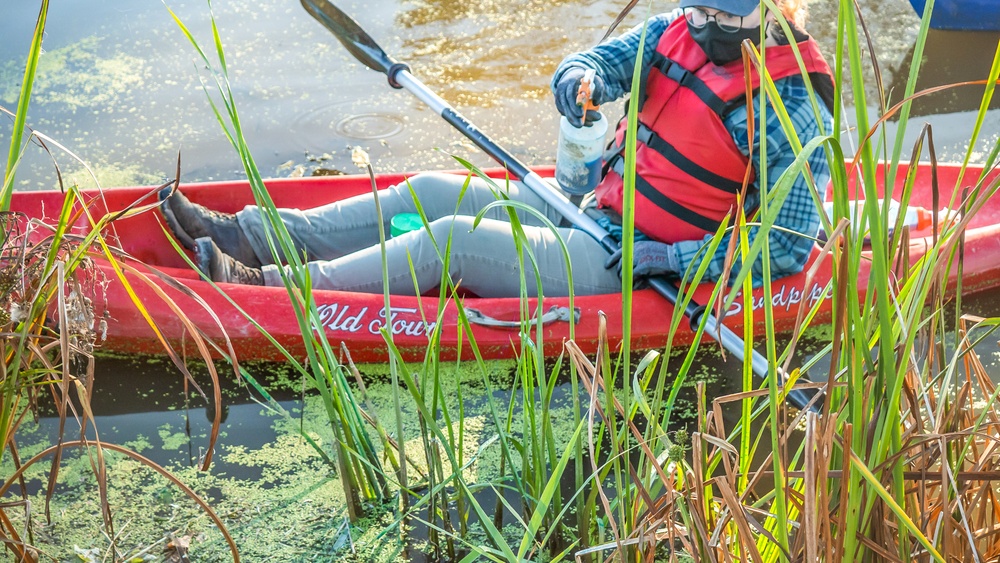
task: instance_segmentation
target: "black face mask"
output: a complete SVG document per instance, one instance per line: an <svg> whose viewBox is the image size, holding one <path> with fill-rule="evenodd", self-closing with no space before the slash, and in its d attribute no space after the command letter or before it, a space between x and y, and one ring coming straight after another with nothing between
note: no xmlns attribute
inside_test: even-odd
<svg viewBox="0 0 1000 563"><path fill-rule="evenodd" d="M752 28L742 28L734 32L727 32L722 30L715 21L710 21L700 29L688 24L688 28L690 35L706 54L711 62L717 66L721 66L734 61L742 57L741 45L743 40L748 39L756 45L760 38L761 30L760 26Z"/></svg>

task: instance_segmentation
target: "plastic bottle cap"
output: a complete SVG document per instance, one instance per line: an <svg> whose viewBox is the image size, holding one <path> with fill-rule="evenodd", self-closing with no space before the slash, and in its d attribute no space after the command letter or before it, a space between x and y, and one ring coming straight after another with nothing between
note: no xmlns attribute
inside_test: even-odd
<svg viewBox="0 0 1000 563"><path fill-rule="evenodd" d="M417 230L423 228L423 223L419 214L415 213L401 213L393 216L390 222L390 231L391 237L396 237L405 233Z"/></svg>
<svg viewBox="0 0 1000 563"><path fill-rule="evenodd" d="M921 230L933 226L934 215L928 210L921 207L916 208L917 216L916 230Z"/></svg>

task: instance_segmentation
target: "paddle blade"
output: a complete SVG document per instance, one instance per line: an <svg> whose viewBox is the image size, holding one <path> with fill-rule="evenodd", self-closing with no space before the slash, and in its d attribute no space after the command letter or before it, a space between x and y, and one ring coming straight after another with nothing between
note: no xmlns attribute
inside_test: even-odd
<svg viewBox="0 0 1000 563"><path fill-rule="evenodd" d="M356 21L333 4L327 0L300 0L303 7L318 21L334 34L353 56L365 65L374 70L387 74L396 63L360 26Z"/></svg>

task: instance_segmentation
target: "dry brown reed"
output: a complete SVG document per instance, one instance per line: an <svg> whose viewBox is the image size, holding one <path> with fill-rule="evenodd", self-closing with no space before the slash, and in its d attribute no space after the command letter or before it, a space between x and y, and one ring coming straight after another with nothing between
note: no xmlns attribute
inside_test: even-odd
<svg viewBox="0 0 1000 563"><path fill-rule="evenodd" d="M844 509L842 476L861 465L855 454L844 460L833 452L850 451L851 427L837 424L837 417L810 412L788 413L778 422L782 428L781 448L752 464L758 469L741 476L739 452L732 444L732 429L726 427L725 411L748 398L766 396L765 390L720 396L700 412L688 464L654 451L616 399L614 405L636 444L624 461L646 507L634 515L636 524L629 532L614 528L615 540L576 552L578 562L601 553L601 560L678 561L682 555L698 561L766 561L759 539L776 546L766 501L775 495L771 455L780 455L784 467L801 466L785 474L794 522L788 551L778 558L791 561L840 561L852 559L845 549L846 519L857 516ZM973 347L972 326L996 324L964 315L958 331L959 345L953 364L957 389L945 393L921 378L917 363L910 367L904 390L907 416L903 420L903 445L898 455L871 469L883 491L892 491L895 479L902 479L905 490L904 511L947 561L995 561L1000 555L1000 406L996 400L998 390ZM877 561L903 561L899 554L908 552L915 561L933 560L932 554L918 547L902 545L889 498L872 486L865 492L873 525L860 527L869 533L857 539ZM598 399L604 392L601 362L592 362L571 341L566 347L592 400L588 413L591 420L610 422ZM612 512L609 499L615 495L595 482L607 514ZM653 461L656 479L641 480L642 466ZM599 471L598 448L591 442L592 471ZM801 452L801 460L784 460L793 452ZM902 461L903 470L894 474L892 466ZM741 492L738 483L743 479L750 484Z"/></svg>

